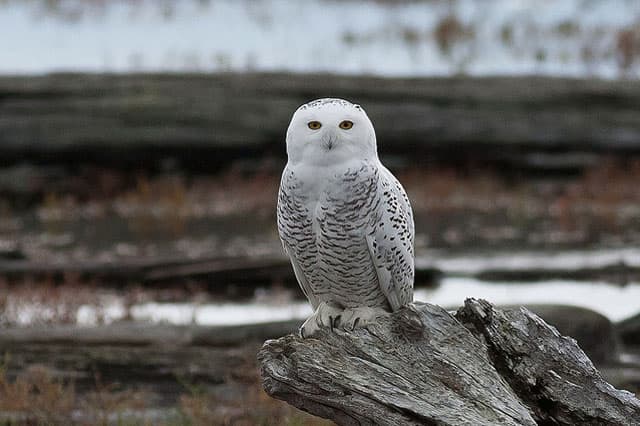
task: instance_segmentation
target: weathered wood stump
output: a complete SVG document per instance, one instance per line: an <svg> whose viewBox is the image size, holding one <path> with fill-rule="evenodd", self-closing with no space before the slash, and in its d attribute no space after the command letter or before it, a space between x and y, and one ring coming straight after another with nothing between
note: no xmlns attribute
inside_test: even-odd
<svg viewBox="0 0 640 426"><path fill-rule="evenodd" d="M344 425L380 424L385 425L533 425L537 424L586 425L640 425L640 401L629 392L616 389L605 381L573 339L563 336L533 313L523 308L499 311L486 301L470 299L454 314L431 304L416 303L380 320L372 326L349 333L338 331L322 331L318 337L304 340L293 335L266 342L258 354L265 389L271 396L284 400L301 409Z"/></svg>

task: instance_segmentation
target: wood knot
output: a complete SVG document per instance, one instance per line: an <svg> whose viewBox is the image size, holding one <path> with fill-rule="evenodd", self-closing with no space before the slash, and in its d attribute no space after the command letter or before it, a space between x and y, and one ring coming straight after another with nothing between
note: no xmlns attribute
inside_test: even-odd
<svg viewBox="0 0 640 426"><path fill-rule="evenodd" d="M393 314L393 332L400 337L401 337L408 341L412 342L420 340L424 338L425 328L421 314L412 303L401 308Z"/></svg>

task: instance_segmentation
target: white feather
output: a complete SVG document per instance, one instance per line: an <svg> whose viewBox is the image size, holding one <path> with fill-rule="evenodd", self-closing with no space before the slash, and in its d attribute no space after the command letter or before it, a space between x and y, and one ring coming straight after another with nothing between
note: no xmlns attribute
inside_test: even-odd
<svg viewBox="0 0 640 426"><path fill-rule="evenodd" d="M377 155L375 130L363 109L346 101L333 99L325 99L306 104L296 111L287 132L287 149L289 160L282 177L278 203L278 229L287 253L290 258L300 286L314 308L321 302L331 302L344 307L370 306L394 310L412 301L414 272L413 246L414 242L414 224L410 205L404 190L397 180L380 162ZM339 124L346 120L353 123L352 129L342 129ZM321 122L321 129L312 129L307 125L311 121Z"/></svg>

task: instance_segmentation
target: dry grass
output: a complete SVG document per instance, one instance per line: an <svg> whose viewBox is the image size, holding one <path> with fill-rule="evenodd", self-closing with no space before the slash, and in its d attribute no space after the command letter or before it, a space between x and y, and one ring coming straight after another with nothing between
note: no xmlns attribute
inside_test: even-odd
<svg viewBox="0 0 640 426"><path fill-rule="evenodd" d="M580 213L588 213L594 217L610 215L625 215L628 209L640 205L640 187L636 184L640 178L640 160L636 159L623 162L611 160L604 161L575 178L550 181L508 181L492 171L482 171L470 174L452 169L418 170L409 170L403 173L399 177L409 193L414 209L419 213L463 208L472 211L496 210L505 208L514 209L524 208L529 211L533 208L541 216L555 217L559 215L558 210Z"/></svg>
<svg viewBox="0 0 640 426"><path fill-rule="evenodd" d="M450 54L456 44L471 40L475 36L473 26L465 25L453 15L449 15L438 22L432 33L440 51L446 55Z"/></svg>
<svg viewBox="0 0 640 426"><path fill-rule="evenodd" d="M275 209L281 169L272 164L249 172L237 166L217 175L188 175L180 173L153 175L138 173L118 177L117 172L103 170L91 174L93 181L110 182L94 193L68 191L43 195L42 203L37 207L39 222L17 233L20 247L26 258L47 262L117 261L121 259L152 257L163 254L193 258L215 255L235 255L240 251L264 254L280 253L275 228ZM505 225L523 235L531 230L540 231L531 235L532 244L555 244L549 232L567 233L566 244L595 244L607 240L632 244L640 239L640 194L636 183L640 175L640 159L616 160L602 160L578 176L544 179L506 177L493 168L411 167L396 172L411 198L416 218L424 224L447 221L446 227L458 234L475 235L476 240L484 242L483 230L506 218ZM431 241L438 242L443 227L418 228ZM101 230L114 229L112 234L92 239L93 223L98 223ZM242 226L233 245L227 238L235 230L225 225ZM5 211L19 217L21 213L10 205ZM464 228L473 221L477 223L476 229ZM52 186L71 188L78 185L60 184ZM211 230L202 234L203 227ZM498 235L492 231L486 235Z"/></svg>
<svg viewBox="0 0 640 426"><path fill-rule="evenodd" d="M235 167L222 174L187 177L181 174L150 176L139 172L130 186L118 186L119 190L99 191L90 199L70 193L46 193L37 212L42 222L52 224L81 217L89 219L111 214L130 220L133 227L148 228L157 232L159 228L174 229L178 234L182 231L185 223L191 219L220 217L247 214L264 217L273 216L280 178L279 171L271 167L249 174ZM542 188L535 182L523 180L516 182L505 180L492 169L462 170L454 168L410 168L399 173L400 179L410 193L415 209L428 211L434 208L441 209L458 206L475 207L489 203L495 205L497 199L499 207L520 202L523 195L544 204L568 198L578 203L589 202L597 204L598 209L640 202L640 194L635 183L640 175L640 159L626 161L606 160L587 170L577 178L558 179ZM102 171L120 182L128 179L113 177L114 172Z"/></svg>
<svg viewBox="0 0 640 426"><path fill-rule="evenodd" d="M81 280L74 274L63 274L58 282L49 275L38 277L27 275L9 282L0 275L0 327L26 326L30 327L54 324L70 324L99 325L108 324L114 321L132 320L131 308L136 305L151 302L176 302L196 304L217 301L219 296L206 292L206 283L200 285L194 282L183 283L179 285L163 287L143 286L137 284L123 285L95 280ZM281 297L290 297L288 293Z"/></svg>
<svg viewBox="0 0 640 426"><path fill-rule="evenodd" d="M153 175L140 173L118 176L117 172L103 170L89 175L99 189L93 193L71 190L45 194L37 208L39 223L27 225L21 232L0 232L0 242L18 238L18 246L26 258L43 262L114 262L122 259L153 258L160 255L195 258L218 255L235 255L240 252L280 254L275 227L275 214L280 168L272 165L249 173L237 166L219 175L188 175L180 173ZM547 232L565 232L572 235L567 241L571 244L597 243L610 239L632 245L640 236L640 192L637 182L640 177L640 159L602 161L580 175L554 179L508 178L489 167L473 169L452 167L408 168L396 172L410 196L417 221L434 227L419 227L418 231L437 244L444 228L436 223L441 220L454 234L473 235L479 241L484 241L483 231L501 220L505 226L523 234L538 230L531 244L554 244ZM102 231L114 229L113 234L92 237L96 222ZM11 206L4 206L5 215L28 215ZM60 184L53 187L77 189L78 185ZM478 224L473 230L465 226L474 221ZM242 226L248 226L237 231L226 225ZM522 241L511 241L515 244L529 244L522 236ZM238 235L233 241L227 239L232 233ZM499 235L492 231L484 234Z"/></svg>
<svg viewBox="0 0 640 426"><path fill-rule="evenodd" d="M318 426L328 426L334 423L307 414L268 396L263 390L256 387L251 387L243 398L231 404L224 402L214 396L204 394L182 395L180 399L180 410L189 425L202 426L214 424L224 426L251 426L255 425L272 426L295 426L299 425Z"/></svg>
<svg viewBox="0 0 640 426"><path fill-rule="evenodd" d="M146 407L146 395L142 392L127 389L119 391L115 385L103 386L98 379L94 390L83 396L77 393L72 382L57 379L50 369L41 365L30 365L24 373L12 380L7 377L6 370L7 356L5 356L5 365L0 370L0 411L5 417L0 416L0 423L33 425L63 425L76 424L99 425L113 424L114 418L118 423L131 412L142 412Z"/></svg>
<svg viewBox="0 0 640 426"><path fill-rule="evenodd" d="M629 72L632 67L640 58L640 27L637 21L629 26L618 31L616 39L616 55L620 69L625 73Z"/></svg>
<svg viewBox="0 0 640 426"><path fill-rule="evenodd" d="M73 192L78 188L68 184L60 184L61 187L71 187L72 190L65 192L48 192L43 195L42 201L37 208L37 216L49 233L56 234L62 229L61 224L80 219L99 219L111 214L127 220L132 230L140 234L146 234L168 231L176 235L181 234L189 220L250 213L260 216L269 215L276 199L280 176L268 170L247 174L235 168L222 174L216 175L186 177L179 173L153 176L140 172L132 179L126 176L117 177L115 172L105 171L91 176L98 188L103 180L117 180L120 185L111 185L108 189L87 193L83 190ZM133 184L127 185L121 184L131 180Z"/></svg>
<svg viewBox="0 0 640 426"><path fill-rule="evenodd" d="M6 280L0 277L0 325L59 323L75 323L77 310L84 304L95 302L97 296L90 286L84 286L69 275L62 279L67 280L65 285L57 285L54 281L52 276L48 275L37 279L32 276L27 276L20 280L18 285L8 284Z"/></svg>
<svg viewBox="0 0 640 426"><path fill-rule="evenodd" d="M266 395L260 386L255 365L251 365L238 374L242 375L229 380L244 381L246 392L237 400L229 401L200 390L197 386L189 385L186 393L180 396L175 407L162 407L167 414L163 420L151 416L150 393L121 387L116 384L104 385L97 377L94 390L84 395L79 394L72 383L63 381L55 377L50 369L39 365L33 365L15 379L8 379L5 367L9 357L5 357L5 365L0 370L0 424L15 425L106 425L110 424L129 425L203 426L207 425L234 426L281 426L293 425L327 426L333 423L307 414Z"/></svg>
<svg viewBox="0 0 640 426"><path fill-rule="evenodd" d="M0 412L13 414L17 418L27 424L62 424L71 417L76 397L75 389L72 384L68 384L53 378L49 370L42 366L34 365L27 369L25 373L13 380L9 380L6 376L5 367L0 368ZM8 359L5 355L5 365Z"/></svg>
<svg viewBox="0 0 640 426"><path fill-rule="evenodd" d="M299 425L320 426L328 426L334 423L307 414L281 401L269 397L262 388L255 355L251 353L245 355L242 367L228 373L225 382L239 384L245 389L241 397L231 400L203 392L197 386L187 385L188 393L180 397L179 404L181 413L189 420L189 424L196 426L203 426L213 424L224 426L250 426L254 425L273 426L295 426Z"/></svg>

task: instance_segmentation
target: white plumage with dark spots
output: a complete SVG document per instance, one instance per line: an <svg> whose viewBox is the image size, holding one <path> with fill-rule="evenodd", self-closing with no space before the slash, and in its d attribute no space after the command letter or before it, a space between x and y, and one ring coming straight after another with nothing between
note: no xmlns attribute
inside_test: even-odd
<svg viewBox="0 0 640 426"><path fill-rule="evenodd" d="M303 105L294 113L286 135L288 162L283 172L278 199L277 218L279 234L300 286L314 309L312 316L301 326L302 337L312 336L320 327L350 329L368 324L378 316L394 311L413 301L414 263L414 222L409 200L401 184L382 164L378 157L375 131L366 113L360 106L341 99L319 99Z"/></svg>

